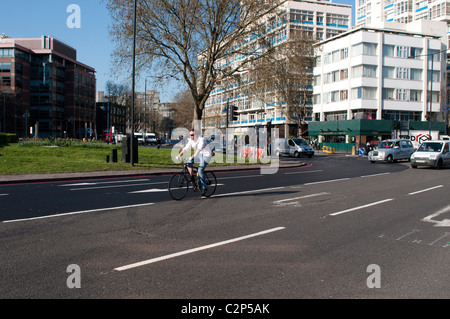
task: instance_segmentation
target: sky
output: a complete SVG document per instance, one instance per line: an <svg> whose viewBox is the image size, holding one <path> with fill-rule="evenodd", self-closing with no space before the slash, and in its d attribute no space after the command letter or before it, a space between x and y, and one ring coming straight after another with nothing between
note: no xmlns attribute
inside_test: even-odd
<svg viewBox="0 0 450 319"><path fill-rule="evenodd" d="M43 35L55 38L76 49L78 61L96 69L97 91L105 91L105 85L108 80L118 83L128 84L131 89L131 78L129 74L123 74L119 75L114 72L111 55L114 49L114 45L111 41L109 30L111 23L109 12L106 7L106 0L13 0L3 7L0 22L0 33L12 38L39 38ZM175 84L152 87L147 81L147 89L154 89L160 92L160 102L173 102L173 96L180 91L180 85ZM145 75L140 78L136 79L136 91L144 91ZM333 3L354 4L354 0L334 0ZM73 4L78 5L79 15L71 6ZM77 21L81 22L79 26L72 24Z"/></svg>

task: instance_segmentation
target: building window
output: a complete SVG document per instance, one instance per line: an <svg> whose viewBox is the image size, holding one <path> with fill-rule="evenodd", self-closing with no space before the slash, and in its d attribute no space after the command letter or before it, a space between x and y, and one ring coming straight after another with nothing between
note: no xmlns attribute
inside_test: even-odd
<svg viewBox="0 0 450 319"><path fill-rule="evenodd" d="M398 67L397 69L397 73L396 75L397 79L409 79L409 68L402 67Z"/></svg>
<svg viewBox="0 0 450 319"><path fill-rule="evenodd" d="M422 80L422 73L423 73L421 69L411 69L410 71L411 75L410 73L410 79L413 80L418 80L418 81Z"/></svg>
<svg viewBox="0 0 450 319"><path fill-rule="evenodd" d="M353 67L352 68L352 77L377 77L377 66L375 65L361 65Z"/></svg>
<svg viewBox="0 0 450 319"><path fill-rule="evenodd" d="M384 66L383 69L383 77L386 78L391 78L391 79L395 78L395 67Z"/></svg>
<svg viewBox="0 0 450 319"><path fill-rule="evenodd" d="M0 49L0 57L13 57L14 50L12 49Z"/></svg>
<svg viewBox="0 0 450 319"><path fill-rule="evenodd" d="M11 63L0 63L0 73L10 73L11 71Z"/></svg>
<svg viewBox="0 0 450 319"><path fill-rule="evenodd" d="M418 102L422 102L422 91L420 90L410 90L410 101Z"/></svg>
<svg viewBox="0 0 450 319"><path fill-rule="evenodd" d="M0 86L10 87L11 85L11 77L9 76L3 76L1 77L0 78Z"/></svg>
<svg viewBox="0 0 450 319"><path fill-rule="evenodd" d="M382 93L382 98L386 100L394 100L394 89L392 88L383 88Z"/></svg>
<svg viewBox="0 0 450 319"><path fill-rule="evenodd" d="M375 43L360 43L352 46L352 50L353 56L364 55L376 55L377 44Z"/></svg>
<svg viewBox="0 0 450 319"><path fill-rule="evenodd" d="M357 88L352 88L352 99L376 99L377 97L377 88L375 87L359 87Z"/></svg>

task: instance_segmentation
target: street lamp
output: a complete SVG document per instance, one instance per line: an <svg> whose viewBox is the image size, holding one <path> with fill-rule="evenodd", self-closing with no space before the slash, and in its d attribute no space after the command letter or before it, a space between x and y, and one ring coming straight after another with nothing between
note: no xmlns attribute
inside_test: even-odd
<svg viewBox="0 0 450 319"><path fill-rule="evenodd" d="M131 130L130 153L130 165L134 167L134 119L135 97L135 68L136 46L136 20L137 4L137 0L134 0L134 11L133 34L133 51L132 74L132 98L131 121Z"/></svg>

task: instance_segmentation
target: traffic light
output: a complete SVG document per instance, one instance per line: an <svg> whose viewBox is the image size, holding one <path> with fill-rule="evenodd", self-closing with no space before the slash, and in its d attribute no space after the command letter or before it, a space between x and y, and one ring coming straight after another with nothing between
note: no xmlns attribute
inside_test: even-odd
<svg viewBox="0 0 450 319"><path fill-rule="evenodd" d="M229 112L230 118L229 116L230 122L235 121L239 120L238 119L238 115L237 110L238 112L238 107L236 106L230 105L229 108Z"/></svg>

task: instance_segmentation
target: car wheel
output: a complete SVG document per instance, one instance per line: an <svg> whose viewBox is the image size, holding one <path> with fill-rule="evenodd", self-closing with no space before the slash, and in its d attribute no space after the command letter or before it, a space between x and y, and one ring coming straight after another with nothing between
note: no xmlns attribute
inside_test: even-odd
<svg viewBox="0 0 450 319"><path fill-rule="evenodd" d="M411 165L412 168L415 169L418 167L415 165Z"/></svg>
<svg viewBox="0 0 450 319"><path fill-rule="evenodd" d="M387 160L388 163L392 163L393 161L393 156L392 155L388 155Z"/></svg>
<svg viewBox="0 0 450 319"><path fill-rule="evenodd" d="M294 155L295 158L299 158L299 153L297 152L295 152Z"/></svg>
<svg viewBox="0 0 450 319"><path fill-rule="evenodd" d="M441 158L437 163L436 168L437 169L439 170L442 169L443 165L443 162Z"/></svg>

